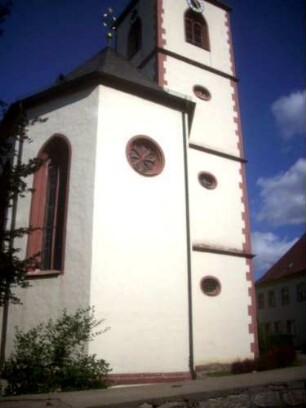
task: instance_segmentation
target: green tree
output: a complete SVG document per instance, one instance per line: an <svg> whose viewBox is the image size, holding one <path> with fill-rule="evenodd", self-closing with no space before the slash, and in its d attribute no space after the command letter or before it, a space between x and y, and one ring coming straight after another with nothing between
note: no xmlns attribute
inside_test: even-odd
<svg viewBox="0 0 306 408"><path fill-rule="evenodd" d="M37 171L42 163L37 158L31 159L26 162L22 161L22 156L24 144L30 142L28 135L29 127L36 123L46 121L39 118L28 120L25 111L20 103L15 103L8 110L6 104L0 99L0 306L2 309L2 320L0 354L0 375L2 369L5 357L9 304L11 302L19 303L20 299L16 296L15 291L16 287L27 287L26 275L30 265L33 261L35 257L24 259L20 257L18 245L16 248L16 239L21 238L32 231L28 226L20 227L16 227L16 219L18 200L31 190L28 186L27 181L27 177ZM0 36L4 31L1 27L8 15L10 15L12 5L11 1L0 1Z"/></svg>
<svg viewBox="0 0 306 408"><path fill-rule="evenodd" d="M1 199L0 206L0 307L2 307L2 324L1 341L0 370L3 364L5 356L6 340L6 333L8 317L9 302L19 303L20 299L16 296L15 289L19 286L24 288L29 285L26 279L26 275L35 257L24 259L19 254L20 250L16 244L16 239L25 236L33 230L27 226L22 227L16 226L16 217L19 199L24 197L26 193L31 192L31 188L28 187L27 181L27 177L36 172L41 165L41 160L36 158L25 161L22 160L22 156L24 144L30 142L28 135L29 127L37 123L45 121L45 119L36 118L32 120L28 120L25 113L19 104L14 104L5 114L2 119L0 125L0 195Z"/></svg>
<svg viewBox="0 0 306 408"><path fill-rule="evenodd" d="M93 307L85 309L79 309L73 314L68 314L65 309L56 321L51 319L46 323L42 323L26 332L17 330L15 340L15 349L5 364L4 377L8 382L7 394L12 395L49 392L56 390L64 391L103 388L107 386L106 376L110 371L108 363L102 359L97 359L95 355L87 355L86 351L87 343L108 329L106 328L97 330L103 321L95 319Z"/></svg>

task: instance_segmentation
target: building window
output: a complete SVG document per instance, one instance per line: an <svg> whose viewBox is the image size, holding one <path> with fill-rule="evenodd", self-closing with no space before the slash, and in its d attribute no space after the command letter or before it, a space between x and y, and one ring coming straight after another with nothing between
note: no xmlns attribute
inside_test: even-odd
<svg viewBox="0 0 306 408"><path fill-rule="evenodd" d="M269 307L275 307L276 305L276 301L275 292L272 290L271 289L268 293L268 303Z"/></svg>
<svg viewBox="0 0 306 408"><path fill-rule="evenodd" d="M295 321L291 319L292 320L287 320L286 323L286 333L289 335L294 335L295 333Z"/></svg>
<svg viewBox="0 0 306 408"><path fill-rule="evenodd" d="M203 16L199 13L194 12L194 11L190 9L185 12L185 36L186 42L210 51L209 40L208 27L206 22Z"/></svg>
<svg viewBox="0 0 306 408"><path fill-rule="evenodd" d="M193 88L193 93L194 91L195 96L202 100L207 101L209 101L211 99L211 95L209 91L206 88L199 85L195 85Z"/></svg>
<svg viewBox="0 0 306 408"><path fill-rule="evenodd" d="M65 138L57 135L53 137L45 144L38 157L42 159L43 164L34 177L33 194L31 207L30 224L35 230L29 235L28 244L28 257L36 255L36 260L33 269L62 271L63 267L65 229L67 200L68 177L70 161L70 148Z"/></svg>
<svg viewBox="0 0 306 408"><path fill-rule="evenodd" d="M265 300L264 297L264 293L259 293L257 297L258 304L258 308L260 309L264 309L265 306L264 301Z"/></svg>
<svg viewBox="0 0 306 408"><path fill-rule="evenodd" d="M142 46L142 24L141 20L137 14L137 11L134 11L132 15L132 19L130 29L128 35L128 59L130 59L139 51Z"/></svg>
<svg viewBox="0 0 306 408"><path fill-rule="evenodd" d="M277 334L281 334L282 330L281 323L281 321L275 321L274 324L274 333Z"/></svg>
<svg viewBox="0 0 306 408"><path fill-rule="evenodd" d="M208 189L212 189L216 188L217 185L217 181L215 177L211 174L207 172L201 172L198 177L198 179L200 183L204 188Z"/></svg>
<svg viewBox="0 0 306 408"><path fill-rule="evenodd" d="M265 334L268 335L271 333L271 326L270 322L266 322L264 325L265 329Z"/></svg>
<svg viewBox="0 0 306 408"><path fill-rule="evenodd" d="M130 140L127 146L126 153L128 162L135 171L144 176L154 176L160 174L163 169L164 165L164 156L162 151L158 144L150 138L146 136L136 136Z"/></svg>
<svg viewBox="0 0 306 408"><path fill-rule="evenodd" d="M306 301L306 283L304 282L297 284L297 300L298 302L302 302Z"/></svg>
<svg viewBox="0 0 306 408"><path fill-rule="evenodd" d="M207 276L202 279L200 285L202 292L208 296L218 296L221 291L221 285L218 279L214 278L216 277Z"/></svg>
<svg viewBox="0 0 306 408"><path fill-rule="evenodd" d="M284 287L282 288L281 289L281 304L284 305L289 305L290 303L290 298L289 289L288 287Z"/></svg>

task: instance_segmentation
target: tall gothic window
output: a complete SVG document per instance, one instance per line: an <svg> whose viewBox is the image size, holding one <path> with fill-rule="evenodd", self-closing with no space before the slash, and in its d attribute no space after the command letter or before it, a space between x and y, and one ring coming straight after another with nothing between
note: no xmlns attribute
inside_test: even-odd
<svg viewBox="0 0 306 408"><path fill-rule="evenodd" d="M194 11L190 9L185 12L185 37L187 42L207 50L210 50L209 39L208 27L206 22L203 16L199 13L194 12Z"/></svg>
<svg viewBox="0 0 306 408"><path fill-rule="evenodd" d="M136 13L133 14L132 19L131 26L128 35L128 59L131 59L140 49L142 45L142 23L139 17L136 11Z"/></svg>
<svg viewBox="0 0 306 408"><path fill-rule="evenodd" d="M30 234L28 242L28 256L32 256L38 253L36 269L47 270L61 271L63 267L65 224L66 218L67 198L68 176L70 161L70 148L66 140L62 136L56 135L51 138L44 146L39 154L43 164L35 175L34 181L30 220L30 224L35 230Z"/></svg>

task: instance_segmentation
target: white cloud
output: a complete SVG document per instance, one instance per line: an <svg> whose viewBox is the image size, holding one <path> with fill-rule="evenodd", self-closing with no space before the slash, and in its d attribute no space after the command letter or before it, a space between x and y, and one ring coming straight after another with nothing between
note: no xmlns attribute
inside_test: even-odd
<svg viewBox="0 0 306 408"><path fill-rule="evenodd" d="M299 91L292 93L288 96L284 96L278 99L272 104L271 109L274 115L276 122L280 129L281 135L284 139L290 139L291 137L305 133L306 128L305 121L306 99L306 91Z"/></svg>
<svg viewBox="0 0 306 408"><path fill-rule="evenodd" d="M263 275L274 263L292 247L297 240L297 238L289 242L286 238L282 239L275 234L271 232L264 233L260 232L253 232L252 235L252 250L255 255L254 262L255 275L256 279Z"/></svg>
<svg viewBox="0 0 306 408"><path fill-rule="evenodd" d="M276 226L287 225L295 225L305 222L305 188L306 166L306 160L301 158L287 171L279 173L279 174L273 177L263 178L258 179L257 184L261 189L260 194L262 201L262 206L257 215L257 219L260 221L266 221Z"/></svg>

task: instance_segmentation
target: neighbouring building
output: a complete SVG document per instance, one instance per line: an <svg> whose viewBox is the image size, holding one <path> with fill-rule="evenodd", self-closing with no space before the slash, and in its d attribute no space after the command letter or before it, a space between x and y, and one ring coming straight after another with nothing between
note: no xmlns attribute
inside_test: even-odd
<svg viewBox="0 0 306 408"><path fill-rule="evenodd" d="M293 336L293 344L298 348L306 348L306 234L304 234L264 275L256 283L257 302L259 327L264 336L284 334Z"/></svg>
<svg viewBox="0 0 306 408"><path fill-rule="evenodd" d="M24 147L24 158L40 156L45 163L29 183L36 190L19 205L17 224L42 227L21 244L25 255L42 252L36 268L29 272L31 287L19 292L24 306L10 307L9 344L11 348L15 325L26 329L50 317L55 317L64 307L72 311L79 307L95 306L96 318L103 318L111 329L89 345L89 351L110 362L114 379L120 382L133 382L189 378L212 364L226 364L238 359L253 358L257 352L255 291L253 282L244 154L230 24L230 8L218 0L132 0L117 20L116 49L106 48L57 81L52 87L20 101L31 118L41 116L49 119L30 128L31 144Z"/></svg>

